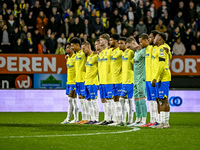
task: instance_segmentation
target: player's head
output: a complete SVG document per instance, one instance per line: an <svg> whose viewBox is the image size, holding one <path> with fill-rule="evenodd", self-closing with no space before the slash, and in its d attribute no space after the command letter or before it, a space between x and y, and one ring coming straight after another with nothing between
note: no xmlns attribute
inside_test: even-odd
<svg viewBox="0 0 200 150"><path fill-rule="evenodd" d="M95 42L95 49L96 51L100 51L101 50L100 41L98 38Z"/></svg>
<svg viewBox="0 0 200 150"><path fill-rule="evenodd" d="M81 46L83 50L83 52L87 55L90 53L91 49L91 45L88 41L84 41Z"/></svg>
<svg viewBox="0 0 200 150"><path fill-rule="evenodd" d="M148 34L144 33L140 35L139 38L139 42L142 48L146 48L149 44L148 38Z"/></svg>
<svg viewBox="0 0 200 150"><path fill-rule="evenodd" d="M120 36L118 45L120 49L121 50L125 51L126 49L126 39L128 38L124 37L121 37Z"/></svg>
<svg viewBox="0 0 200 150"><path fill-rule="evenodd" d="M153 45L155 37L158 33L158 31L156 30L155 30L151 31L151 32L148 39L149 40L149 44L152 45Z"/></svg>
<svg viewBox="0 0 200 150"><path fill-rule="evenodd" d="M135 51L138 47L139 46L134 37L130 37L126 39L126 46L127 48Z"/></svg>
<svg viewBox="0 0 200 150"><path fill-rule="evenodd" d="M71 46L69 42L68 43L67 41L66 46L65 52L68 54L73 53L73 49L72 51Z"/></svg>
<svg viewBox="0 0 200 150"><path fill-rule="evenodd" d="M166 37L165 33L161 33L159 31L154 40L154 42L155 45L160 45L165 43L166 39Z"/></svg>
<svg viewBox="0 0 200 150"><path fill-rule="evenodd" d="M81 41L79 38L75 37L70 41L71 45L71 49L75 52L76 52L80 49Z"/></svg>
<svg viewBox="0 0 200 150"><path fill-rule="evenodd" d="M120 37L119 34L115 33L110 36L110 40L109 44L110 42L110 47L112 48L118 45L118 41Z"/></svg>
<svg viewBox="0 0 200 150"><path fill-rule="evenodd" d="M99 38L100 40L100 46L105 47L103 46L108 46L109 41L110 37L109 34L102 34L102 36L101 34Z"/></svg>

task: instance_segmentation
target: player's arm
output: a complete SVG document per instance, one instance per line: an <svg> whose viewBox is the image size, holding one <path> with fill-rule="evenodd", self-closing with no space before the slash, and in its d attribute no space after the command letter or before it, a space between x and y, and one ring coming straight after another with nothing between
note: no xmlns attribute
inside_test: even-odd
<svg viewBox="0 0 200 150"><path fill-rule="evenodd" d="M171 49L169 45L165 43L164 45L165 45L164 49L168 55L170 61L172 58Z"/></svg>
<svg viewBox="0 0 200 150"><path fill-rule="evenodd" d="M66 56L65 54L65 59L67 60L69 56L68 53Z"/></svg>
<svg viewBox="0 0 200 150"><path fill-rule="evenodd" d="M158 58L156 59L159 59L158 64L157 66L153 66L157 69L156 70L153 76L152 86L155 87L156 85L157 80L158 78L161 74L165 66L165 60L168 58L166 56L168 55L164 50L160 49L157 56Z"/></svg>
<svg viewBox="0 0 200 150"><path fill-rule="evenodd" d="M87 58L84 53L83 53L81 57L82 57L82 61L83 61L81 64L80 68L82 72L86 72L86 68Z"/></svg>
<svg viewBox="0 0 200 150"><path fill-rule="evenodd" d="M170 61L172 59L172 55L170 49L168 55Z"/></svg>
<svg viewBox="0 0 200 150"><path fill-rule="evenodd" d="M132 69L134 72L134 51L130 51L131 59L130 61L133 67Z"/></svg>

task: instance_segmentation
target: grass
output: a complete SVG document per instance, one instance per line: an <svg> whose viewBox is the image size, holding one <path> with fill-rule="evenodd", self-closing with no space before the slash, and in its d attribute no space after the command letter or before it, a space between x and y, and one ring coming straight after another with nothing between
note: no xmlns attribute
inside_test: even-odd
<svg viewBox="0 0 200 150"><path fill-rule="evenodd" d="M112 127L106 126L84 125L60 125L59 123L66 117L66 113L29 113L0 113L0 150L35 150L62 149L66 150L77 149L97 149L106 150L115 149L113 150L122 149L126 150L139 149L184 149L195 150L200 148L200 140L199 136L200 132L200 113L171 113L170 118L170 125L171 125L169 129L160 129L142 128L139 131L114 134L86 135L82 136L63 136L41 137L30 137L32 136L45 135L60 135L96 133L114 132L121 131L130 130L130 127ZM17 137L9 137L12 136L30 136L21 138ZM103 113L100 114L100 120L104 119L103 118Z"/></svg>

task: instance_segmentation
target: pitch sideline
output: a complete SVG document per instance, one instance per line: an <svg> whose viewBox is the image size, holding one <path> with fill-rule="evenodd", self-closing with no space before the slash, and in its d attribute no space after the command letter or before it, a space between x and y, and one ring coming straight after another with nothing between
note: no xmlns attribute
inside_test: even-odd
<svg viewBox="0 0 200 150"><path fill-rule="evenodd" d="M140 130L140 128L134 128L136 127L132 128L131 130L120 131L114 132L102 132L94 133L78 134L72 134L56 135L37 135L33 136L35 135L31 136L4 136L0 137L0 139L11 138L35 138L50 137L69 137L80 136L95 135L110 134L115 134L126 133Z"/></svg>

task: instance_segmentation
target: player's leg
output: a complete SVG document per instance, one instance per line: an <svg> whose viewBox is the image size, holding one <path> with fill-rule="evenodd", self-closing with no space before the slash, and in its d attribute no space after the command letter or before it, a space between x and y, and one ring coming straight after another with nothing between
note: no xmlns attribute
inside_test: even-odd
<svg viewBox="0 0 200 150"><path fill-rule="evenodd" d="M108 84L106 86L107 99L108 107L108 116L109 122L110 124L114 122L115 118L114 114L115 115L114 111L115 113L115 109L114 98L113 96L111 97L109 97L109 93L107 93L111 90L115 97L115 91L116 89L115 84ZM111 85L111 89L110 90L110 85Z"/></svg>
<svg viewBox="0 0 200 150"><path fill-rule="evenodd" d="M124 124L126 121L126 110L125 101L125 97L127 94L127 89L126 84L123 84L122 87L122 91L120 96L119 101L121 105L121 109L122 121Z"/></svg>
<svg viewBox="0 0 200 150"><path fill-rule="evenodd" d="M152 84L148 81L146 81L146 85L147 99L149 103L150 119L150 123L153 123L154 122L153 109L153 101L151 95L151 91L150 87L151 89L150 84Z"/></svg>
<svg viewBox="0 0 200 150"><path fill-rule="evenodd" d="M136 122L135 120L136 123L140 122L141 117L142 113L142 112L141 108L142 110L139 100L140 100L139 97L140 99L139 94L138 86L136 83L134 86L134 101L135 105L136 117Z"/></svg>
<svg viewBox="0 0 200 150"><path fill-rule="evenodd" d="M96 124L106 125L106 122L110 121L108 119L108 104L106 100L106 94L107 96L105 86L106 85L100 84L99 87L100 92L100 96L103 107L104 113L104 117L103 121L102 121L99 123Z"/></svg>
<svg viewBox="0 0 200 150"><path fill-rule="evenodd" d="M108 110L107 115L108 115L107 118L108 121L107 124L110 124L114 122L112 121L111 118L113 114L114 108L114 104L113 106L114 103L113 96L112 92L113 94L112 90L113 86L112 84L107 84L105 85L106 95L106 100L108 105L107 106L107 112Z"/></svg>
<svg viewBox="0 0 200 150"><path fill-rule="evenodd" d="M121 111L122 107L121 109L121 103L120 105L119 99L122 89L122 84L116 84L116 92L117 92L114 99L115 103L114 102L115 106L115 113L114 113L116 117L116 123L121 123L121 115L122 117L121 113L122 109Z"/></svg>
<svg viewBox="0 0 200 150"><path fill-rule="evenodd" d="M71 114L70 116L71 112L72 110L73 112L73 107L70 105L71 101L71 99L69 97L69 93L70 85L66 84L66 95L68 95L68 111L67 116L65 120L60 123L63 124L68 124L70 122Z"/></svg>
<svg viewBox="0 0 200 150"><path fill-rule="evenodd" d="M146 100L145 95L146 95L145 93L146 89L144 88L147 87L143 85L146 84L142 81L138 83L137 86L138 97L136 97L140 100L138 100L140 108L141 108L142 121L141 121L140 125L144 125L146 124L147 110Z"/></svg>
<svg viewBox="0 0 200 150"><path fill-rule="evenodd" d="M93 102L91 101L94 101L96 97L97 91L96 85L89 85L88 87L89 93L90 101L88 101L89 105L91 120L91 124L94 122L95 118L95 107L93 106Z"/></svg>
<svg viewBox="0 0 200 150"><path fill-rule="evenodd" d="M170 82L161 82L159 89L159 98L158 102L161 119L161 121L160 125L156 126L156 128L168 128L169 126L169 117L170 115L169 110L170 112L170 106L168 100L169 90Z"/></svg>
<svg viewBox="0 0 200 150"><path fill-rule="evenodd" d="M80 99L83 99L83 113L84 119L83 123L80 124L83 124L88 123L90 119L90 112L89 105L88 101L90 100L89 91L89 85L85 85L84 88L84 90L83 89L81 84L81 89L80 87L81 90L81 95L79 95ZM84 95L82 92L83 90L84 92Z"/></svg>
<svg viewBox="0 0 200 150"><path fill-rule="evenodd" d="M69 123L75 123L79 121L79 108L77 102L77 95L74 88L73 93L73 101L74 115L74 122L72 121ZM75 86L74 87L75 89Z"/></svg>
<svg viewBox="0 0 200 150"><path fill-rule="evenodd" d="M86 120L86 116L85 101L85 97L84 96L85 92L84 94L85 90L84 83L80 83L76 83L76 92L78 95L78 99L79 97L80 104L82 115L82 119L79 123L78 121L78 124L81 123ZM81 85L83 84L83 86Z"/></svg>
<svg viewBox="0 0 200 150"><path fill-rule="evenodd" d="M141 126L144 127L149 127L155 124L155 114L154 107L155 95L153 99L153 97L152 94L153 96L152 91L153 91L152 88L153 88L150 81L146 81L146 91L147 99L149 103L150 118L150 122L144 125Z"/></svg>
<svg viewBox="0 0 200 150"><path fill-rule="evenodd" d="M119 101L119 97L121 93L122 89L122 84L113 84L112 93L113 91L114 99L113 97L114 101L112 101L112 108L115 108L112 110L113 118L113 123L111 124L108 125L122 125L121 120L122 113L120 112L122 112L122 108L120 103Z"/></svg>
<svg viewBox="0 0 200 150"><path fill-rule="evenodd" d="M99 123L99 109L97 101L97 95L98 87L96 85L92 85L90 90L91 106L92 104L91 108L93 109L91 114L92 116L91 117L93 122L91 124Z"/></svg>
<svg viewBox="0 0 200 150"><path fill-rule="evenodd" d="M157 125L161 123L160 107L160 105L159 100L160 102L159 95L159 89L161 85L161 82L157 82L156 85L155 89L154 87L155 92L155 96L156 102L154 102L154 105L156 117L156 121L158 124Z"/></svg>
<svg viewBox="0 0 200 150"><path fill-rule="evenodd" d="M170 106L168 100L169 90L170 82L161 82L161 86L159 90L159 98L162 98L162 104L160 108L160 112L162 117L161 120L162 118L162 123L164 124L163 128L168 128L169 126L169 122L170 110Z"/></svg>
<svg viewBox="0 0 200 150"><path fill-rule="evenodd" d="M136 84L134 84L134 100L135 106L136 118L135 122L129 125L126 126L131 126L140 125L141 121L140 121L142 113L140 101L139 102L140 98L139 95L138 91L139 93L138 89L138 85Z"/></svg>
<svg viewBox="0 0 200 150"><path fill-rule="evenodd" d="M128 124L134 123L133 122L133 117L134 111L132 97L133 99L133 93L134 89L133 88L133 84L128 84L127 86L127 90L128 92L127 93L128 99L126 100L128 105Z"/></svg>
<svg viewBox="0 0 200 150"><path fill-rule="evenodd" d="M97 101L98 91L98 86L95 85L95 98L92 102L93 104L95 117L94 115L95 119L94 123L93 121L94 124L99 122L99 106Z"/></svg>

